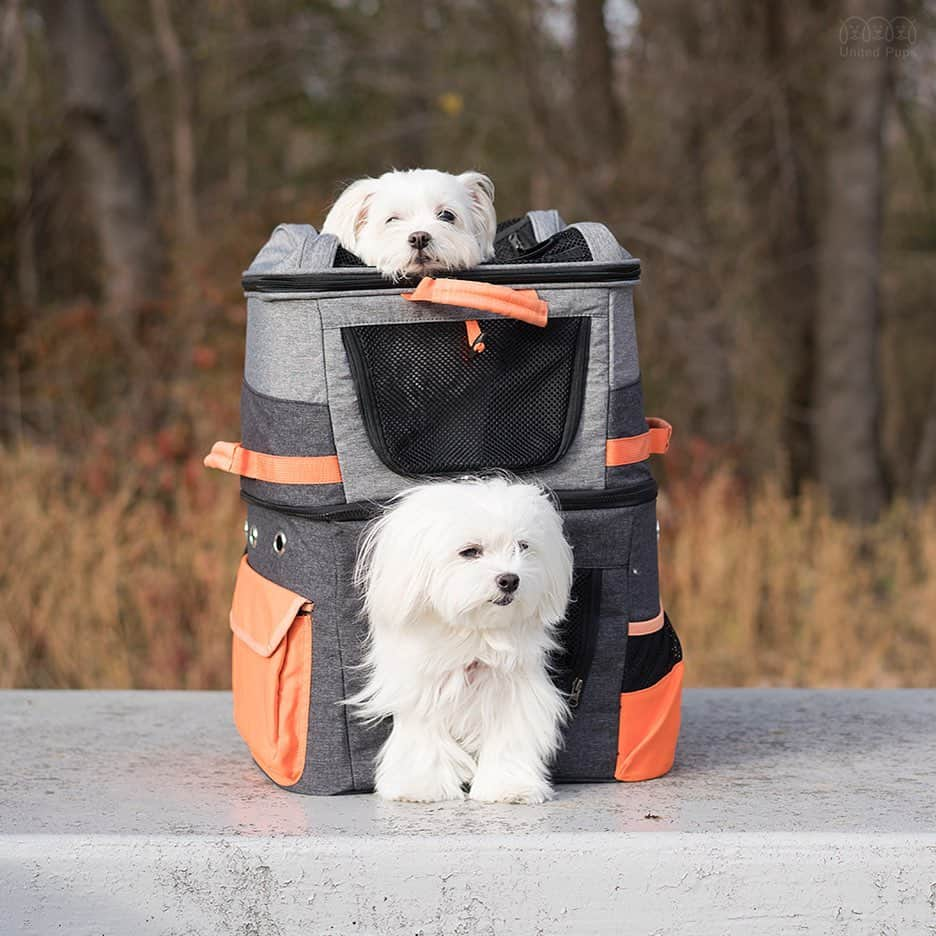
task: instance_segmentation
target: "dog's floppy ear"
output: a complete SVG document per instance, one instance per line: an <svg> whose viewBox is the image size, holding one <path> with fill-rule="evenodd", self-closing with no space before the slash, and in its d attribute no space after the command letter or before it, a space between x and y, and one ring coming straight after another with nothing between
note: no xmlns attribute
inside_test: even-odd
<svg viewBox="0 0 936 936"><path fill-rule="evenodd" d="M361 230L367 219L368 205L377 188L378 180L371 178L365 178L354 182L345 189L333 205L322 226L322 233L334 234L347 250L354 250Z"/></svg>
<svg viewBox="0 0 936 936"><path fill-rule="evenodd" d="M482 259L489 259L494 253L493 243L496 231L496 215L494 207L494 185L489 177L477 171L467 171L458 176L458 180L466 189L470 197L472 216L477 237L482 246L483 255Z"/></svg>

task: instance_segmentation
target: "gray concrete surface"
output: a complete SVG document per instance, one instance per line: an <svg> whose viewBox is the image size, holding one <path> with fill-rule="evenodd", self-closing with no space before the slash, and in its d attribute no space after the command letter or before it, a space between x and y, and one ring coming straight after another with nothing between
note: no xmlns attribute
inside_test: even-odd
<svg viewBox="0 0 936 936"><path fill-rule="evenodd" d="M0 692L0 934L167 934L269 936L332 934L408 934L412 936L663 934L936 934L936 691L698 690L688 692L676 768L666 778L637 785L563 786L555 802L539 807L451 804L424 806L383 803L370 796L310 798L278 791L253 767L232 726L228 694Z"/></svg>

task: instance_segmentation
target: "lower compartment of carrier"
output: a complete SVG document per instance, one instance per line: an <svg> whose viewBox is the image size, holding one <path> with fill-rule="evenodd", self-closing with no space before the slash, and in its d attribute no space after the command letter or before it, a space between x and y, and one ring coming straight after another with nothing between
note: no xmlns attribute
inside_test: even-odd
<svg viewBox="0 0 936 936"><path fill-rule="evenodd" d="M359 534L374 511L374 505L341 505L330 510L289 513L251 502L248 512L248 547L239 569L231 615L235 722L259 767L278 785L297 792L315 794L366 792L373 789L375 757L389 730L389 725L366 726L342 703L362 685L360 667L366 626L352 578ZM556 684L567 695L572 715L552 771L556 782L642 780L665 774L672 764L679 727L682 669L680 644L660 605L656 549L655 486L613 491L568 492L561 495L566 533L574 548L575 570L572 599L559 633L562 650L551 663Z"/></svg>

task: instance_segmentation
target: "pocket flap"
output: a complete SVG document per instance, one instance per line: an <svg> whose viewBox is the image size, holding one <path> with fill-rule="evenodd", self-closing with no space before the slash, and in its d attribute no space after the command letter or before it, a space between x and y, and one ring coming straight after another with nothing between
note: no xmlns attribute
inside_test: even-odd
<svg viewBox="0 0 936 936"><path fill-rule="evenodd" d="M303 606L312 607L311 603L301 596L265 578L250 567L245 554L241 560L237 575L230 617L230 628L240 640L256 653L267 658L275 651Z"/></svg>

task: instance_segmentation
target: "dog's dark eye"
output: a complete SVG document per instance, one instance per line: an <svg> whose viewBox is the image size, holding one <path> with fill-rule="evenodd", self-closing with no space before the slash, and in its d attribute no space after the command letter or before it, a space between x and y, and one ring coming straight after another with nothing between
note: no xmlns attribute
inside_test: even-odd
<svg viewBox="0 0 936 936"><path fill-rule="evenodd" d="M529 544L525 541L517 541L517 547L520 552L526 551L529 547Z"/></svg>
<svg viewBox="0 0 936 936"><path fill-rule="evenodd" d="M482 555L483 551L480 546L468 546L459 551L459 556L466 559L477 559Z"/></svg>
<svg viewBox="0 0 936 936"><path fill-rule="evenodd" d="M447 223L453 223L456 219L455 214L451 211L447 209L444 209L438 212L437 217L440 220Z"/></svg>
<svg viewBox="0 0 936 936"><path fill-rule="evenodd" d="M390 216L392 217L387 218L385 223L388 224L401 220L396 216Z"/></svg>

